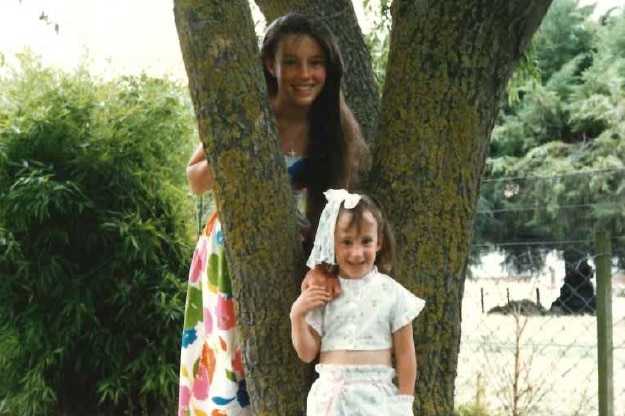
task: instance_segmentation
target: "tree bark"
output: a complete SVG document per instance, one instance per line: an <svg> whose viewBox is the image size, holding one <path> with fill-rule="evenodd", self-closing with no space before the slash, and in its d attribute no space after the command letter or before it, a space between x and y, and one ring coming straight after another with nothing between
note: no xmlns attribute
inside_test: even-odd
<svg viewBox="0 0 625 416"><path fill-rule="evenodd" d="M460 333L463 286L480 177L487 153L488 143L500 100L517 62L552 0L395 0L392 7L393 25L388 66L369 189L382 201L397 233L399 262L393 276L428 302L426 309L416 322L415 336L420 364L417 388L417 415L452 415ZM298 292L301 251L297 242L293 203L267 103L251 16L245 0L175 0L175 17L201 137L205 143L215 179L215 191L225 233L238 304L249 390L255 415L299 415L309 383L307 367L299 364L290 345L288 311ZM355 68L371 73L370 60L349 62L349 56L364 47L351 5L345 0L321 0L317 2L257 0L268 20L294 8L324 16L339 38L350 69L346 84L369 79L372 93L357 104L358 85L346 94L365 130L375 128L363 107L378 108L372 75L354 76Z"/></svg>
<svg viewBox="0 0 625 416"><path fill-rule="evenodd" d="M192 99L198 121L200 138L205 145L207 156L214 178L214 192L222 223L238 310L237 315L242 337L247 386L254 415L301 415L309 382L309 368L300 363L291 347L289 313L291 304L298 294L303 270L303 260L295 218L295 209L282 156L267 103L267 97L250 9L246 0L174 0L174 13Z"/></svg>
<svg viewBox="0 0 625 416"><path fill-rule="evenodd" d="M458 0L418 1L394 0L391 10L393 21L388 65L371 179L371 190L383 203L396 229L399 262L393 276L428 302L426 308L415 324L415 339L418 351L419 371L416 393L416 415L453 415L455 381L460 338L462 296L473 221L481 173L487 156L489 138L505 88L515 66L550 5L551 0Z"/></svg>
<svg viewBox="0 0 625 416"><path fill-rule="evenodd" d="M345 66L345 73L343 79L343 91L347 102L361 125L364 136L369 143L373 144L379 116L379 97L376 89L370 54L364 42L363 36L351 0L254 0L268 22L290 11L295 10L321 17L334 33L338 41Z"/></svg>

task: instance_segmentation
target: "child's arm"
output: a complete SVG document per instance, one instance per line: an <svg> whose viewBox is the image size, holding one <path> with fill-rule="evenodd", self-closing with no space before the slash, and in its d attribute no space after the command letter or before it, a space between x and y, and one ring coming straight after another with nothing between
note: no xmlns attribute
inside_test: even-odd
<svg viewBox="0 0 625 416"><path fill-rule="evenodd" d="M301 360L308 363L314 360L320 349L320 337L306 322L306 314L317 307L324 305L331 300L324 287L314 286L310 286L302 293L293 304L290 312L291 328L291 337L293 345L298 355Z"/></svg>
<svg viewBox="0 0 625 416"><path fill-rule="evenodd" d="M412 321L393 334L394 351L396 360L396 368L398 379L398 384L399 394L413 396L415 388L417 369L416 355L413 334Z"/></svg>

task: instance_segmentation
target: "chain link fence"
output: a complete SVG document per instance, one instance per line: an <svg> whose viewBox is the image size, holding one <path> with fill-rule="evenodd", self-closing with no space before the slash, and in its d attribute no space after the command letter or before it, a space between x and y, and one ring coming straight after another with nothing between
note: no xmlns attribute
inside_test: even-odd
<svg viewBox="0 0 625 416"><path fill-rule="evenodd" d="M462 332L456 384L456 407L461 415L484 416L508 415L515 416L561 415L566 416L597 416L609 405L615 416L625 416L625 272L621 264L625 258L625 237L611 237L612 246L610 280L612 287L610 295L612 319L611 331L601 335L612 341L607 357L612 360L612 377L599 371L598 358L598 327L596 293L596 260L602 253L588 252L588 244L564 243L559 250L551 248L548 252L532 250L520 255L527 258L511 260L524 262L535 261L541 268L531 273L519 274L510 272L503 264L510 264L510 259L497 252L484 256L480 265L471 267L470 274L466 281L462 308ZM599 376L612 387L612 397L599 396ZM566 263L564 258L577 260Z"/></svg>

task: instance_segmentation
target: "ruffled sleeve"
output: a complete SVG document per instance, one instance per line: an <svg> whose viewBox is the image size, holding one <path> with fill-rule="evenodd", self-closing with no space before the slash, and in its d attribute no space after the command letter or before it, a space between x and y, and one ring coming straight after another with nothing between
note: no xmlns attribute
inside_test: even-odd
<svg viewBox="0 0 625 416"><path fill-rule="evenodd" d="M318 333L319 337L323 337L323 319L325 308L323 306L315 308L315 309L307 313L306 320L307 324L311 327Z"/></svg>
<svg viewBox="0 0 625 416"><path fill-rule="evenodd" d="M415 319L423 309L425 305L425 301L413 294L399 283L396 282L395 304L392 312L391 321L391 331L394 333Z"/></svg>

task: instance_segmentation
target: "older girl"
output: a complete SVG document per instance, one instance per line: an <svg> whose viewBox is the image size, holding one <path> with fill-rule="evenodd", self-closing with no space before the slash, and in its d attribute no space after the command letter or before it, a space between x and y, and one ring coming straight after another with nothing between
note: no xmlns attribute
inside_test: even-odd
<svg viewBox="0 0 625 416"><path fill-rule="evenodd" d="M304 248L309 252L323 202L322 191L331 186L350 187L355 183L358 171L366 165L368 150L353 115L342 98L340 88L343 69L339 48L334 37L326 25L318 19L298 13L290 13L271 22L262 45L261 55L264 74L281 145L300 215ZM235 310L219 217L214 213L199 239L190 270L181 353L179 411L180 416L200 414L224 416L234 415L243 416L250 414L249 400L246 392L241 349L236 323ZM194 193L201 194L212 188L212 179L203 148L200 144L189 161L187 172L190 186Z"/></svg>

